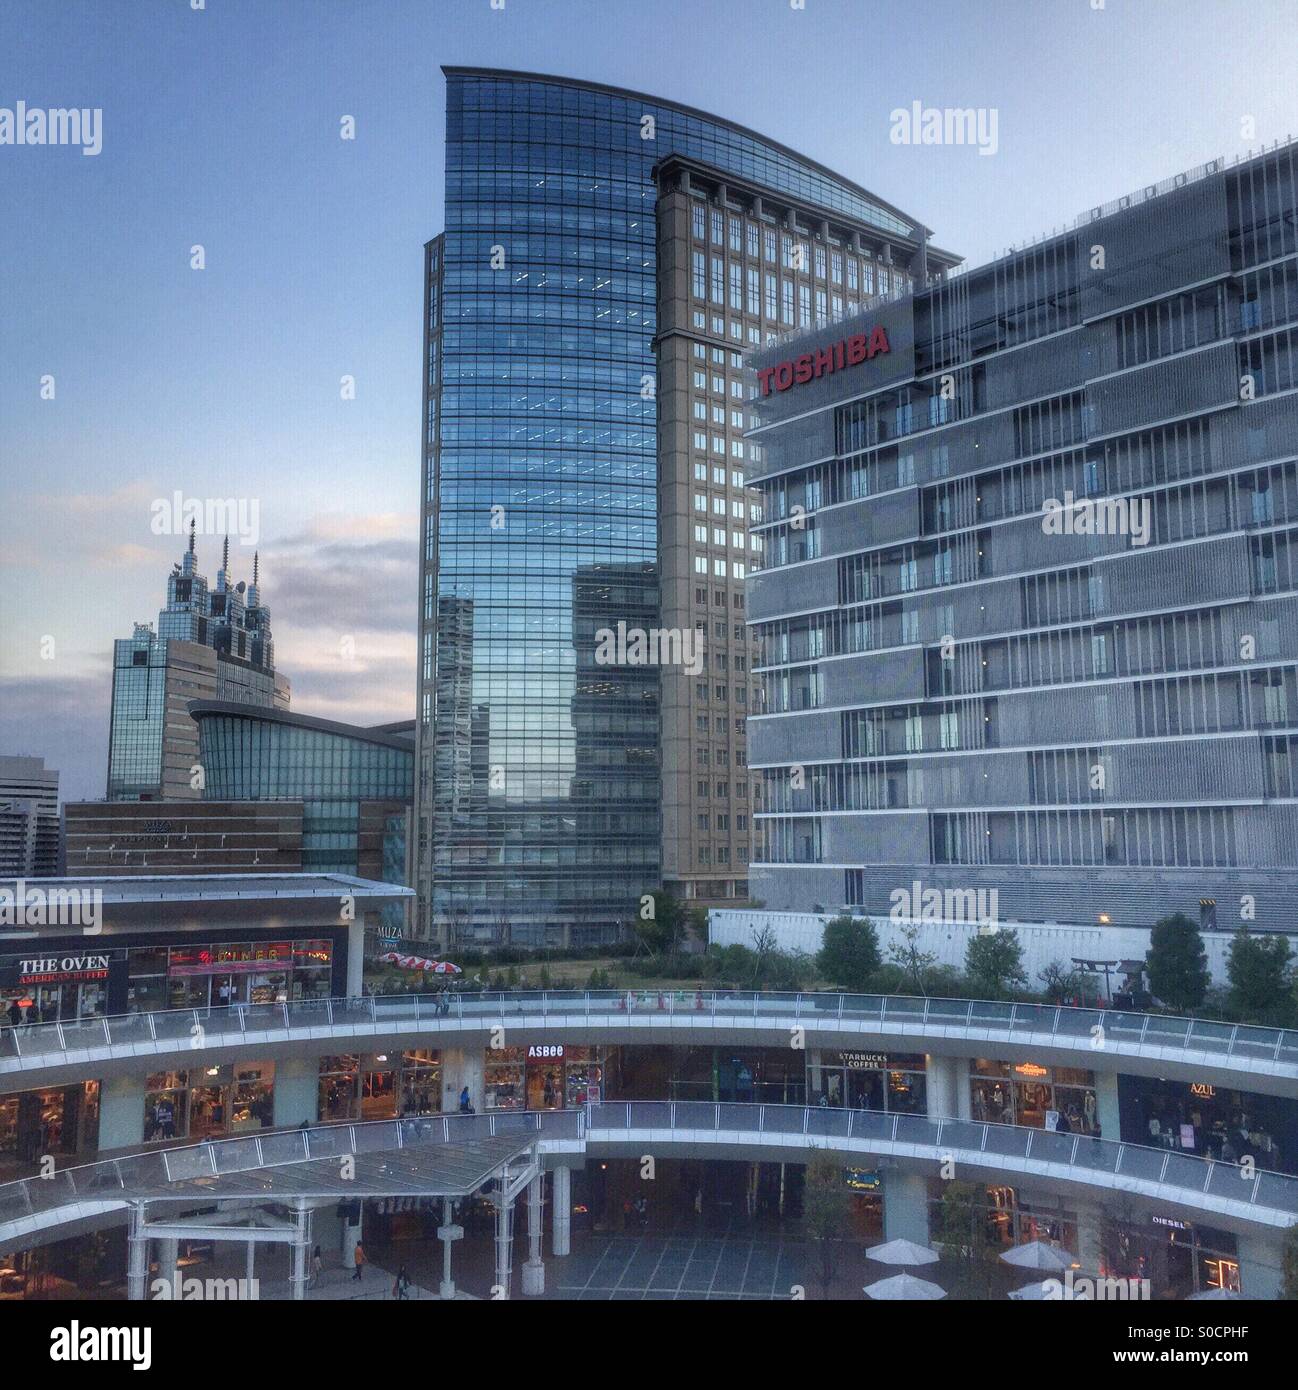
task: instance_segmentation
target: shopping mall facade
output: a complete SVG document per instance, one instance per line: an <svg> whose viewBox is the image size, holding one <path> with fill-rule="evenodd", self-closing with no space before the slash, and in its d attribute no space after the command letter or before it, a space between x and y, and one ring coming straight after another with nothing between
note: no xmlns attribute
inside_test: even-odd
<svg viewBox="0 0 1298 1390"><path fill-rule="evenodd" d="M840 995L747 995L696 990L365 996L360 969L364 936L395 887L337 876L306 875L196 881L104 879L103 930L92 936L39 925L5 948L8 1012L0 1043L0 1141L10 1181L0 1186L0 1244L11 1267L89 1279L75 1235L98 1229L109 1283L148 1235L143 1213L164 1205L173 1241L186 1197L178 1154L272 1170L274 1182L312 1165L274 1154L288 1145L360 1144L379 1132L416 1152L455 1155L516 1139L535 1167L527 1189L533 1228L547 1207L557 1256L569 1251L574 1231L616 1229L627 1203L642 1195L640 1157L657 1156L650 1203L666 1214L797 1225L809 1150L826 1147L842 1158L855 1238L932 1238L949 1168L977 1186L995 1242L1055 1241L1084 1267L1112 1261L1106 1228L1121 1214L1125 1273L1150 1278L1157 1297L1221 1286L1268 1298L1278 1289L1282 1233L1298 1212L1298 1034L1153 1016L1024 1005ZM295 1192L297 1231L332 1250L399 1229L424 1230L450 1192L432 1178L395 1198L376 1177L372 1200L345 1210L341 1194ZM59 1182L22 1181L53 1154ZM166 1173L146 1189L130 1184L151 1163ZM275 1206L233 1194L231 1211ZM523 1292L543 1284L533 1253ZM81 977L89 972L108 972L102 993Z"/></svg>

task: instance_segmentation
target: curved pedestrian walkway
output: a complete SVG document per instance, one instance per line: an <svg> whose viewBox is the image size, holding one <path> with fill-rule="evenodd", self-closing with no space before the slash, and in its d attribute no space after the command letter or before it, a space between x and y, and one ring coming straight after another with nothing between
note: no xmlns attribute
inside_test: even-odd
<svg viewBox="0 0 1298 1390"><path fill-rule="evenodd" d="M963 1178L1034 1180L1103 1201L1116 1192L1132 1193L1193 1217L1209 1216L1237 1230L1274 1232L1298 1221L1298 1178L1125 1143L1019 1127L867 1111L736 1103L632 1101L588 1106L585 1110L420 1118L311 1128L138 1154L0 1185L0 1246L57 1238L59 1226L147 1202L276 1201L275 1171L348 1155L374 1156L437 1146L472 1148L483 1172L509 1149L537 1144L547 1166L618 1155L803 1161L817 1148L848 1158L889 1158L916 1172L931 1173L948 1164ZM367 1167L363 1181L310 1192L354 1196L420 1193L418 1172L397 1162Z"/></svg>
<svg viewBox="0 0 1298 1390"><path fill-rule="evenodd" d="M747 993L683 990L647 990L378 996L147 1013L7 1028L0 1035L0 1084L14 1089L130 1072L164 1059L179 1060L196 1052L215 1062L288 1048L301 1054L317 1042L325 1052L340 1043L381 1043L393 1046L456 1046L478 1043L497 1025L525 1033L531 1039L706 1045L743 1040L759 1045L787 1045L796 1032L811 1046L857 1046L975 1056L1027 1057L1095 1070L1104 1058L1132 1073L1196 1080L1209 1079L1241 1088L1290 1095L1298 1085L1298 1031L1142 1013L982 1001L829 993Z"/></svg>

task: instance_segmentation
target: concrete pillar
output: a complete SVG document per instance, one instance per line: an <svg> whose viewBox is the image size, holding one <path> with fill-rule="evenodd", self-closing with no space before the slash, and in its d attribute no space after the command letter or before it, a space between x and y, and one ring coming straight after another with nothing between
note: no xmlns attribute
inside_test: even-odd
<svg viewBox="0 0 1298 1390"><path fill-rule="evenodd" d="M1246 1298L1254 1300L1274 1300L1279 1298L1282 1286L1282 1234L1277 1232L1275 1238L1260 1234L1238 1235L1237 1242L1241 1289Z"/></svg>
<svg viewBox="0 0 1298 1390"><path fill-rule="evenodd" d="M148 1291L149 1241L146 1231L144 1205L137 1203L131 1207L128 1241L128 1276L127 1281L128 1299L132 1301L145 1301Z"/></svg>
<svg viewBox="0 0 1298 1390"><path fill-rule="evenodd" d="M482 1048L470 1049L447 1048L442 1050L443 1099L442 1108L443 1113L454 1114L458 1111L460 1091L467 1085L470 1093L470 1103L478 1113L482 1113L484 1106L483 1084L484 1080L484 1054Z"/></svg>
<svg viewBox="0 0 1298 1390"><path fill-rule="evenodd" d="M557 1258L570 1255L571 1243L571 1169L565 1165L554 1168L552 1201L553 1213L553 1253Z"/></svg>
<svg viewBox="0 0 1298 1390"><path fill-rule="evenodd" d="M903 1238L925 1245L929 1240L929 1215L927 1181L923 1175L903 1172L894 1168L884 1172L884 1241Z"/></svg>
<svg viewBox="0 0 1298 1390"><path fill-rule="evenodd" d="M158 1278L167 1282L177 1297L181 1294L178 1279L179 1240L174 1238L162 1238L157 1241L158 1259Z"/></svg>
<svg viewBox="0 0 1298 1390"><path fill-rule="evenodd" d="M1115 1141L1120 1139L1120 1118L1117 1073L1112 1071L1097 1072L1095 1074L1095 1084L1097 1116L1102 1138ZM1100 1052L1097 1057L1104 1056Z"/></svg>
<svg viewBox="0 0 1298 1390"><path fill-rule="evenodd" d="M522 1292L527 1296L538 1296L543 1294L545 1289L545 1275L542 1251L544 1171L539 1171L528 1186L528 1211L529 1257L524 1266Z"/></svg>
<svg viewBox="0 0 1298 1390"><path fill-rule="evenodd" d="M256 1242L250 1240L246 1243L245 1258L245 1272L244 1277L246 1289L251 1290L255 1276L255 1264Z"/></svg>
<svg viewBox="0 0 1298 1390"><path fill-rule="evenodd" d="M438 1229L437 1236L443 1243L443 1276L439 1289L439 1296L445 1300L453 1300L456 1296L456 1289L452 1276L452 1244L463 1237L463 1228L453 1223L453 1205L450 1198L443 1198L442 1211L443 1215L442 1224Z"/></svg>
<svg viewBox="0 0 1298 1390"><path fill-rule="evenodd" d="M300 1202L294 1214L295 1233L291 1249L291 1296L293 1300L305 1300L309 1276L309 1261L311 1241L311 1212ZM248 1283L246 1287L250 1295L253 1288L253 1254L256 1244L249 1241L248 1262Z"/></svg>
<svg viewBox="0 0 1298 1390"><path fill-rule="evenodd" d="M495 1285L492 1292L493 1299L508 1300L511 1295L512 1255L512 1228L513 1202L505 1200L503 1193L497 1193L497 1201L495 1242L496 1256Z"/></svg>
<svg viewBox="0 0 1298 1390"><path fill-rule="evenodd" d="M348 925L347 938L348 957L346 986L347 996L355 998L361 997L363 993L363 972L365 923L363 914L358 914Z"/></svg>
<svg viewBox="0 0 1298 1390"><path fill-rule="evenodd" d="M361 1219L352 1224L345 1220L341 1222L341 1251L343 1266L350 1273L353 1269L355 1247L362 1240L363 1210L363 1201L360 1208Z"/></svg>
<svg viewBox="0 0 1298 1390"><path fill-rule="evenodd" d="M139 1149L144 1142L145 1076L114 1076L102 1080L100 1090L99 1131L99 1148L101 1152L118 1149Z"/></svg>
<svg viewBox="0 0 1298 1390"><path fill-rule="evenodd" d="M958 1118L958 1080L956 1059L939 1055L929 1054L926 1058L927 1113L930 1118Z"/></svg>
<svg viewBox="0 0 1298 1390"><path fill-rule="evenodd" d="M1099 1206L1091 1203L1077 1202L1077 1257L1081 1267L1081 1273L1092 1276L1100 1272L1104 1262L1103 1243L1103 1212Z"/></svg>
<svg viewBox="0 0 1298 1390"><path fill-rule="evenodd" d="M273 1094L273 1125L278 1128L298 1127L304 1120L314 1125L318 1121L319 1059L291 1057L276 1061Z"/></svg>

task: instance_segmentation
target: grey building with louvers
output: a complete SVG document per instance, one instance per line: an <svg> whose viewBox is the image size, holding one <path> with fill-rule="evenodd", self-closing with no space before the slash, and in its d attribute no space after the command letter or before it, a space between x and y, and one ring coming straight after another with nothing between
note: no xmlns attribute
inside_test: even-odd
<svg viewBox="0 0 1298 1390"><path fill-rule="evenodd" d="M1082 215L1071 229L963 274L937 273L923 290L756 352L750 482L763 492L763 568L748 581L748 620L760 641L761 706L749 723L749 763L762 776L761 840L750 869L751 894L771 909L888 913L897 888L997 889L1001 921L1144 925L1177 910L1209 923L1298 931L1298 598L1298 183L1292 146L1230 165L1220 160Z"/></svg>

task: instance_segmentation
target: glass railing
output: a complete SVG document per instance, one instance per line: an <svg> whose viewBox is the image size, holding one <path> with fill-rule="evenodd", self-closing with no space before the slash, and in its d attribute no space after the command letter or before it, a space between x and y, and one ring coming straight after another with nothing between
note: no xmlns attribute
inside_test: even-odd
<svg viewBox="0 0 1298 1390"><path fill-rule="evenodd" d="M759 1143L761 1134L805 1139L807 1147L832 1147L835 1139L867 1153L874 1144L898 1145L933 1151L925 1156L975 1154L978 1167L1002 1168L1005 1159L1068 1170L1073 1180L1108 1188L1124 1177L1160 1185L1160 1197L1218 1209L1225 1200L1255 1209L1257 1222L1273 1226L1298 1218L1298 1178L1122 1142L1027 1128L877 1111L702 1101L627 1101L590 1105L580 1110L436 1116L311 1127L153 1151L60 1170L48 1178L28 1178L0 1185L0 1227L78 1204L167 1198L171 1183L345 1155L370 1153L517 1133L536 1133L542 1141L577 1140L587 1147L652 1130L671 1134L676 1142L712 1133L720 1143Z"/></svg>
<svg viewBox="0 0 1298 1390"><path fill-rule="evenodd" d="M586 1143L647 1130L704 1133L721 1135L721 1142L734 1142L732 1137L803 1135L811 1147L821 1140L855 1141L865 1149L878 1143L924 1147L942 1155L979 1154L982 1167L999 1167L999 1161L1010 1158L1068 1168L1078 1181L1113 1186L1121 1176L1164 1186L1168 1200L1201 1194L1215 1200L1210 1205L1226 1200L1260 1208L1257 1219L1274 1225L1277 1212L1290 1219L1298 1218L1298 1177L1123 1142L1031 1128L878 1111L697 1101L659 1102L628 1101L587 1107ZM1101 1175L1112 1176L1114 1183L1103 1183Z"/></svg>
<svg viewBox="0 0 1298 1390"><path fill-rule="evenodd" d="M381 995L141 1013L0 1028L0 1073L135 1051L147 1056L183 1046L195 1050L245 1039L251 1042L319 1029L371 1031L392 1023L400 1032L426 1022L516 1018L561 1019L676 1014L732 1018L833 1019L871 1031L895 1031L920 1037L967 1031L1103 1051L1110 1045L1149 1053L1184 1052L1201 1059L1270 1064L1268 1069L1298 1072L1298 1031L1153 1014L1024 1003L844 993L755 992L666 988L598 991L563 990Z"/></svg>
<svg viewBox="0 0 1298 1390"><path fill-rule="evenodd" d="M506 1134L535 1132L545 1139L582 1139L586 1113L573 1110L473 1115L442 1115L292 1129L161 1149L58 1170L47 1178L33 1177L0 1184L0 1226L74 1204L144 1200L166 1197L169 1183L276 1167L315 1159L402 1149L428 1144L460 1142Z"/></svg>

